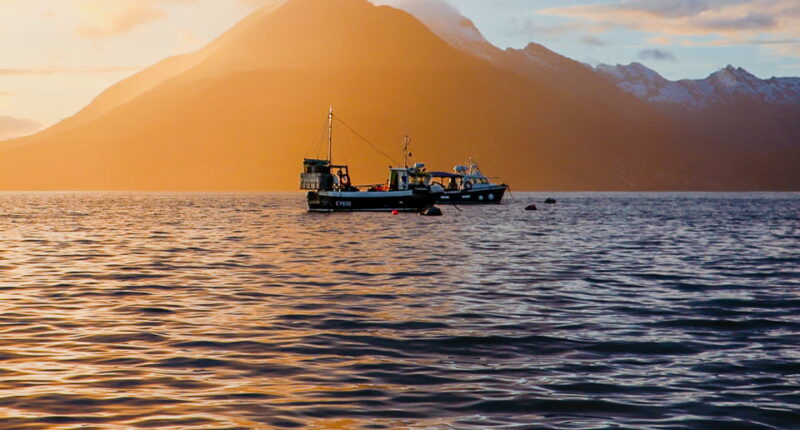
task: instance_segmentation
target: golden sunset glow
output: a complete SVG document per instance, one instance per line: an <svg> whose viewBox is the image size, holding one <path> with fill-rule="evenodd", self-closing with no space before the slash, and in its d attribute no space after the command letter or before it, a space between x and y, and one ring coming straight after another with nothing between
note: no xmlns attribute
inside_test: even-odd
<svg viewBox="0 0 800 430"><path fill-rule="evenodd" d="M785 76L799 70L800 7L797 0L0 0L0 429L39 430L84 429L309 429L374 430L415 429L788 429L797 427L800 231L800 77Z"/></svg>
<svg viewBox="0 0 800 430"><path fill-rule="evenodd" d="M69 17L67 29L76 39L95 44L105 63L92 61L91 51L80 51L73 42L66 43L65 54L33 68L11 65L0 70L0 106L14 107L20 115L0 116L5 138L27 134L50 123L56 124L33 136L7 141L0 146L0 188L33 190L296 190L297 163L318 145L318 132L329 106L383 151L399 159L402 136L412 135L415 159L444 170L473 156L486 168L522 189L786 189L797 183L796 155L787 147L798 135L790 125L793 111L775 116L769 106L750 116L732 106L717 108L726 114L747 115L753 124L731 133L719 114L676 116L621 91L598 72L536 44L504 51L487 42L476 27L451 6L432 8L411 0L391 2L418 14L422 21L405 11L360 0L238 1L216 10L201 0L32 2L23 6L8 0L0 6L21 16ZM177 28L164 43L152 40L153 54L125 51L126 38L153 36L143 31L194 8L203 16L216 12L232 23L212 25L201 34ZM538 10L537 14L632 27L632 20L659 18L659 11L632 5L616 8L585 4ZM356 183L382 183L388 161L347 129L337 130L337 154L356 167ZM653 38L656 47L669 42L669 37L702 35L701 21L659 19L661 39ZM724 161L710 147L732 138L737 148L767 132L775 149L752 155L749 149L722 152ZM34 100L38 107L20 108L19 90L45 80L60 89ZM90 102L70 95L69 89L101 81L106 89ZM741 8L723 7L707 19L730 22L747 11ZM792 38L791 14L774 24L776 34ZM654 61L675 58L671 53L655 47L640 52ZM708 31L729 38L749 35L719 26ZM73 115L55 122L66 106L75 106Z"/></svg>

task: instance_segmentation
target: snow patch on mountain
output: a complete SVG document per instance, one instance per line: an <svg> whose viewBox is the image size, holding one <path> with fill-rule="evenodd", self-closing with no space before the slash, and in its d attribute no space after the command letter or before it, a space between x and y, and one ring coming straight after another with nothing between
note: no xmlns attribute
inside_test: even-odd
<svg viewBox="0 0 800 430"><path fill-rule="evenodd" d="M774 78L763 80L753 75L744 69L728 66L710 75L706 79L669 81L656 72L639 63L612 66L604 64L597 65L594 70L610 79L621 89L649 102L682 106L694 109L701 109L716 103L739 97L744 97L775 105L800 105L800 78Z"/></svg>

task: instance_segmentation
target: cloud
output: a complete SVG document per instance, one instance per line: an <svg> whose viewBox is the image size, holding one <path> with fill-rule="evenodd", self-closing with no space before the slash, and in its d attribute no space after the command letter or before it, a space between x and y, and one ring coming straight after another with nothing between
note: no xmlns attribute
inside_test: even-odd
<svg viewBox="0 0 800 430"><path fill-rule="evenodd" d="M652 60L667 61L665 60L673 61L677 61L676 57L670 52L665 50L657 49L645 49L638 52L639 59L644 60Z"/></svg>
<svg viewBox="0 0 800 430"><path fill-rule="evenodd" d="M454 38L462 41L485 42L484 37L469 19L465 18L457 8L445 0L369 0L376 5L386 5L403 10L420 20L429 28L446 39Z"/></svg>
<svg viewBox="0 0 800 430"><path fill-rule="evenodd" d="M648 40L649 43L659 45L672 45L673 43L672 39L668 37L661 36L657 36L649 39Z"/></svg>
<svg viewBox="0 0 800 430"><path fill-rule="evenodd" d="M4 91L0 91L0 96L10 96L14 94L12 92Z"/></svg>
<svg viewBox="0 0 800 430"><path fill-rule="evenodd" d="M95 74L114 73L136 71L141 69L140 67L118 66L100 66L78 67L71 68L67 67L60 67L48 66L37 68L0 68L0 76L23 75L44 75L67 74Z"/></svg>
<svg viewBox="0 0 800 430"><path fill-rule="evenodd" d="M23 119L0 115L0 140L10 139L27 135L34 133L42 129L43 125L35 121L28 119Z"/></svg>
<svg viewBox="0 0 800 430"><path fill-rule="evenodd" d="M709 45L747 45L754 40L769 39L790 40L792 42L769 47L781 55L792 55L800 52L800 2L796 0L623 0L618 2L542 9L536 13L571 18L570 23L578 23L596 30L598 26L608 28L623 28L652 34L661 40L672 40L676 38L693 39L703 38L702 43Z"/></svg>
<svg viewBox="0 0 800 430"><path fill-rule="evenodd" d="M252 8L266 6L271 6L275 7L284 4L287 0L238 0L246 7Z"/></svg>
<svg viewBox="0 0 800 430"><path fill-rule="evenodd" d="M100 38L113 36L125 33L150 22L163 18L167 16L164 7L172 4L191 4L196 0L71 0L73 6L79 15L80 23L76 31L83 38Z"/></svg>
<svg viewBox="0 0 800 430"><path fill-rule="evenodd" d="M607 25L597 25L585 22L575 21L562 22L554 24L541 24L529 18L512 18L509 22L506 32L509 36L524 37L531 39L537 39L543 37L554 40L559 40L561 37L573 34L602 34L607 32L611 28Z"/></svg>
<svg viewBox="0 0 800 430"><path fill-rule="evenodd" d="M690 17L723 7L748 3L753 2L750 0L623 0L609 4L585 6L577 6L572 9L582 9L587 10L592 9L596 11L614 11L622 13L637 13L671 19Z"/></svg>
<svg viewBox="0 0 800 430"><path fill-rule="evenodd" d="M602 40L601 39L594 36L586 35L588 36L581 36L580 41L584 44L588 46L595 47L601 47L606 46L606 43Z"/></svg>

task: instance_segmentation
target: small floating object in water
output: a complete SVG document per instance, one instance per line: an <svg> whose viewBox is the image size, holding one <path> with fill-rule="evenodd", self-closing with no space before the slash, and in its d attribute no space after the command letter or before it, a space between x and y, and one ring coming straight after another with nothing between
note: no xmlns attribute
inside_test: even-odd
<svg viewBox="0 0 800 430"><path fill-rule="evenodd" d="M398 210L394 210L390 213L393 215L398 215L399 213L399 211Z"/></svg>
<svg viewBox="0 0 800 430"><path fill-rule="evenodd" d="M547 204L555 204L558 202L555 199L551 198L547 198L544 203Z"/></svg>
<svg viewBox="0 0 800 430"><path fill-rule="evenodd" d="M422 216L442 216L442 212L439 208L435 207L431 207L424 210L424 211L419 214Z"/></svg>
<svg viewBox="0 0 800 430"><path fill-rule="evenodd" d="M538 210L538 209L535 204L530 204L524 209L527 211L534 211Z"/></svg>

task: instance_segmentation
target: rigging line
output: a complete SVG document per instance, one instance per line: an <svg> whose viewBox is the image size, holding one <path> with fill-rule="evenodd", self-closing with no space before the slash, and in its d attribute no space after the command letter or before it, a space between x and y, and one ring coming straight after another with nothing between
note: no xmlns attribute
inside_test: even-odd
<svg viewBox="0 0 800 430"><path fill-rule="evenodd" d="M361 135L354 129L349 125L334 115L334 120L338 121L352 132L356 136L365 142L372 147L372 149L382 155L386 158L394 163L394 164L399 165L399 163L386 153L382 151L366 138Z"/></svg>
<svg viewBox="0 0 800 430"><path fill-rule="evenodd" d="M318 131L316 151L315 155L317 159L321 159L325 150L326 142L327 126L327 120L325 120L320 122L320 127Z"/></svg>
<svg viewBox="0 0 800 430"><path fill-rule="evenodd" d="M325 133L328 124L323 123L316 133L316 138L308 147L305 153L306 156L313 156L318 159L324 145Z"/></svg>
<svg viewBox="0 0 800 430"><path fill-rule="evenodd" d="M316 158L321 159L324 155L326 148L327 121L321 121L320 128L318 132L317 144L316 149Z"/></svg>

